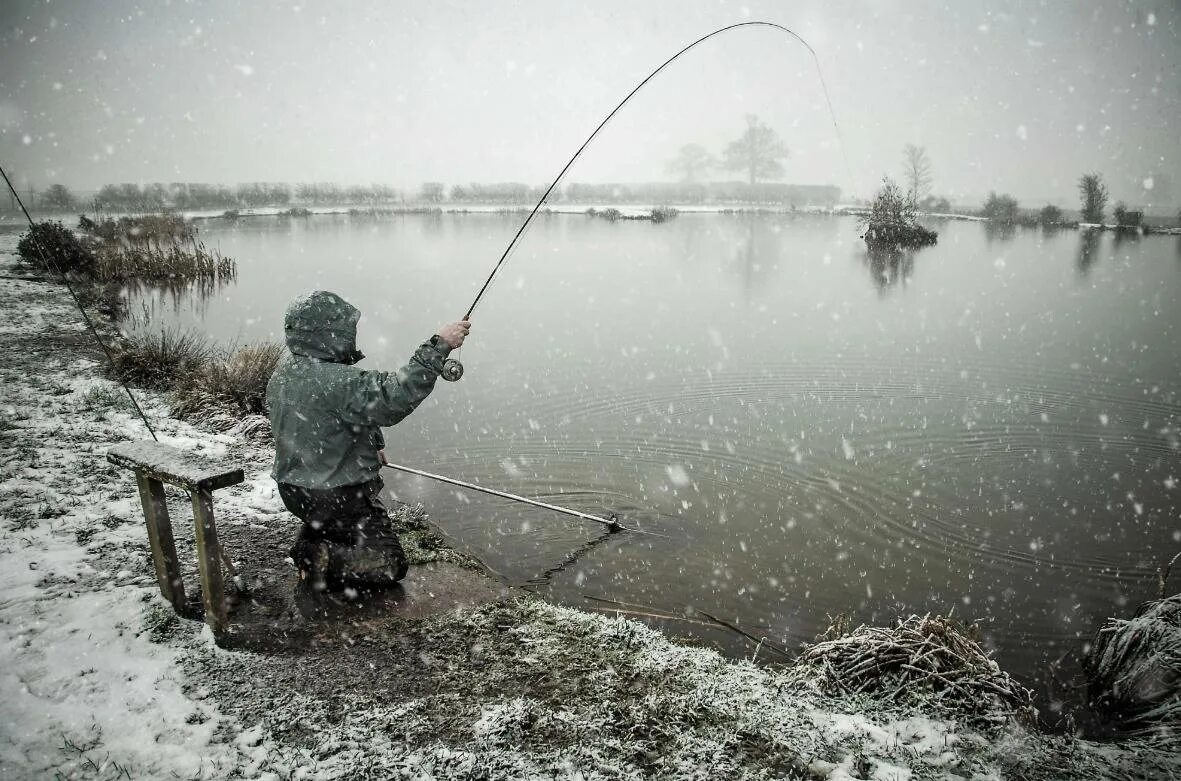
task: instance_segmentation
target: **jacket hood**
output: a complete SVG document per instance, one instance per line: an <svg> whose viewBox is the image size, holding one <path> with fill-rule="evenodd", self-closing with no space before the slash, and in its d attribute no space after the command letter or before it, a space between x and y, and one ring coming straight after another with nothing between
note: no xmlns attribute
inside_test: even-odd
<svg viewBox="0 0 1181 781"><path fill-rule="evenodd" d="M288 347L293 354L337 363L354 364L364 356L356 349L356 327L361 315L360 311L336 294L325 291L315 291L296 299L288 306L285 316L285 338Z"/></svg>

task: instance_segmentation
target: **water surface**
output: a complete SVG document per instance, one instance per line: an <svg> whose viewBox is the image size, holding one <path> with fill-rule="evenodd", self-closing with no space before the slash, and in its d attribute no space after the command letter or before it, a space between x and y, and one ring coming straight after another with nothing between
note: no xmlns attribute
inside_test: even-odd
<svg viewBox="0 0 1181 781"><path fill-rule="evenodd" d="M1126 614L1155 590L1155 567L1181 548L1178 379L1181 374L1181 249L1176 238L1026 231L994 233L978 223L940 222L938 246L902 256L868 257L851 217L684 215L669 224L609 223L572 214L540 218L476 312L461 383L441 385L413 416L387 433L391 460L593 512L612 512L668 538L615 535L558 570L571 552L599 536L599 527L391 473L389 487L400 499L423 502L456 542L503 574L580 607L595 607L584 595L609 598L701 620L700 609L792 645L823 630L827 616L849 611L856 621L890 622L901 613L943 612L981 621L985 640L1003 665L1038 687L1048 704L1064 696L1046 671L1052 662L1079 649L1105 616ZM221 340L280 338L283 307L296 294L314 288L333 289L363 309L359 338L369 367L393 368L439 325L462 314L521 218L495 215L443 215L371 219L342 216L203 222L202 237L239 261L238 280L207 298L133 293L132 319L194 324ZM743 647L692 622L669 622L669 630Z"/></svg>

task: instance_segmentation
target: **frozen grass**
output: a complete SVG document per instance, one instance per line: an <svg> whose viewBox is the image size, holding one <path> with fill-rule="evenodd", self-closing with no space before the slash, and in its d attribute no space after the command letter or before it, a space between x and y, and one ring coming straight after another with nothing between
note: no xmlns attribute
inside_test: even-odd
<svg viewBox="0 0 1181 781"><path fill-rule="evenodd" d="M244 741L253 772L308 778L503 778L900 779L1046 779L1149 778L1178 769L1177 756L1161 752L1147 742L1110 746L1036 734L1011 717L984 727L932 711L920 697L905 706L871 695L827 696L787 673L723 659L716 652L675 644L656 631L630 620L594 615L525 598L451 613L381 631L359 626L350 633L350 650L321 653L299 665L196 647L188 660L190 669L212 674L215 695L249 731ZM246 701L235 695L249 684L257 695Z"/></svg>
<svg viewBox="0 0 1181 781"><path fill-rule="evenodd" d="M241 418L249 416L265 415L265 397L267 384L286 349L272 342L248 345L220 354L209 355L203 362L191 371L178 375L172 399L174 413L183 417L199 416L213 410L227 410L231 415Z"/></svg>
<svg viewBox="0 0 1181 781"><path fill-rule="evenodd" d="M1150 736L1173 743L1181 753L1181 593L1142 605L1132 619L1110 619L1100 631L1085 663L1091 705L1102 714L1120 731L1127 734Z"/></svg>
<svg viewBox="0 0 1181 781"><path fill-rule="evenodd" d="M107 372L112 378L135 386L169 392L172 414L185 419L202 420L222 431L236 429L241 433L258 434L270 431L265 415L265 388L285 350L278 344L264 343L220 350L210 345L202 335L192 331L165 329L159 332L131 334L118 343L113 351L114 362Z"/></svg>
<svg viewBox="0 0 1181 781"><path fill-rule="evenodd" d="M159 390L168 390L174 388L188 376L197 372L211 360L211 348L204 336L194 331L172 328L153 333L132 333L115 346L112 352L113 362L107 371L113 379L141 387Z"/></svg>

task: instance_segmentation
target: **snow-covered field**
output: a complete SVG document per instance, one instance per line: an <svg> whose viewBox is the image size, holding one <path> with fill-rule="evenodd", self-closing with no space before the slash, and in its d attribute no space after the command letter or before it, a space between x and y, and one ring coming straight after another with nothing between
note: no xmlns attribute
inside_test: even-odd
<svg viewBox="0 0 1181 781"><path fill-rule="evenodd" d="M0 248L0 373L4 387L0 416L0 778L25 778L685 778L946 779L1164 777L1181 773L1179 758L1153 753L1148 743L1116 745L1036 734L1013 719L993 728L933 707L887 705L868 696L840 699L823 696L799 677L676 643L638 623L520 599L440 614L423 621L357 622L327 633L303 653L259 654L219 650L201 623L177 619L157 592L132 479L103 458L110 444L146 436L118 385L101 378L95 350L61 285L16 278L10 236ZM220 524L289 524L270 483L266 450L235 435L203 431L167 417L162 398L136 392L166 443L232 458L247 465L247 482L217 495ZM173 523L180 528L187 517L177 508Z"/></svg>

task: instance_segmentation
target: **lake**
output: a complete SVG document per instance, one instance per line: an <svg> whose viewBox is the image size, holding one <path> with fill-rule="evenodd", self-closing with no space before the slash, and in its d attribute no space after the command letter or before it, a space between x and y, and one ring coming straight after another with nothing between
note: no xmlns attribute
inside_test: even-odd
<svg viewBox="0 0 1181 781"><path fill-rule="evenodd" d="M856 622L891 623L899 614L940 612L981 621L984 643L1052 709L1070 697L1048 672L1059 658L1067 678L1084 643L1107 616L1127 614L1156 591L1155 568L1181 548L1181 425L1181 245L1177 238L1031 230L998 233L977 222L938 222L939 245L895 258L868 257L854 218L817 215L683 214L671 223L608 222L579 215L540 216L476 312L461 383L442 383L416 413L387 434L391 461L596 513L619 512L624 522L668 536L601 535L599 526L391 472L386 483L398 499L423 502L456 544L508 578L578 607L607 608L587 595L629 603L631 611L681 615L660 625L750 655L739 636L711 629L701 610L792 646L824 629L828 616L847 611ZM203 221L201 238L238 260L238 279L208 297L131 292L131 322L192 324L223 342L281 338L283 308L299 292L332 289L364 311L358 338L369 368L396 368L440 324L462 315L522 218L510 214L445 214L374 218L332 216Z"/></svg>

